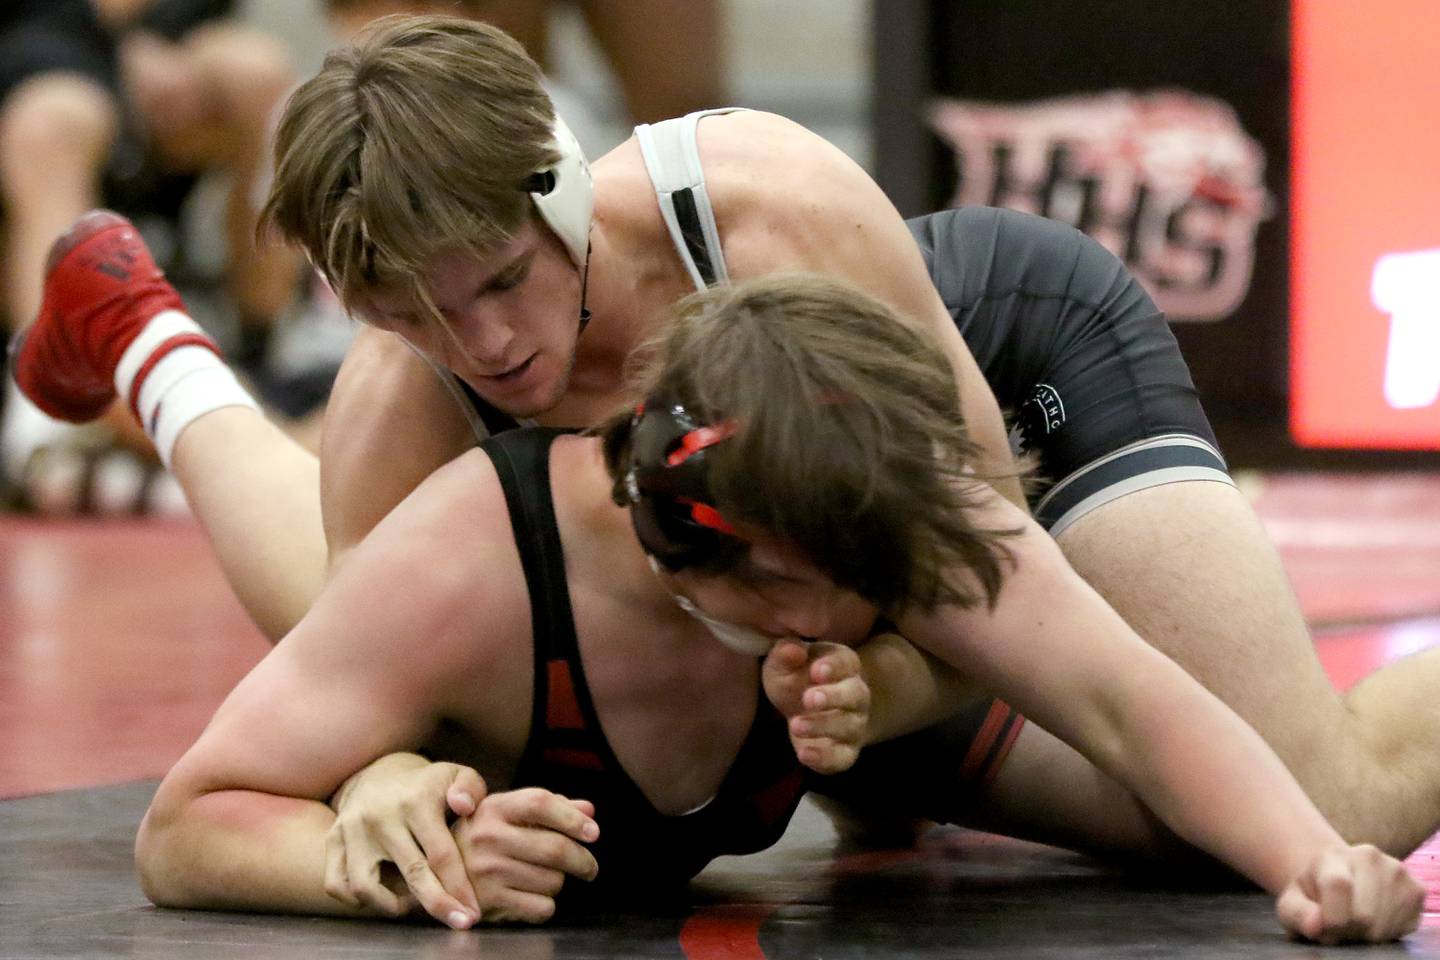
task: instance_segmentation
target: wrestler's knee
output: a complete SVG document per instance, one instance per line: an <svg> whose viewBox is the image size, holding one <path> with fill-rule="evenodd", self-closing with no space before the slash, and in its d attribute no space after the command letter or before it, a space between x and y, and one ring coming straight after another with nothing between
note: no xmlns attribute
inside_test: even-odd
<svg viewBox="0 0 1440 960"><path fill-rule="evenodd" d="M118 107L112 96L97 82L76 74L58 72L36 75L15 88L0 105L0 166L9 187L24 169L39 169L36 158L48 158L43 168L53 176L56 160L74 158L94 167L97 172L118 128Z"/></svg>
<svg viewBox="0 0 1440 960"><path fill-rule="evenodd" d="M222 122L230 126L252 130L262 128L279 99L295 81L296 71L288 51L279 39L261 31L237 23L219 23L196 31L195 36L186 43L186 50L194 57L198 73L220 93L218 105Z"/></svg>

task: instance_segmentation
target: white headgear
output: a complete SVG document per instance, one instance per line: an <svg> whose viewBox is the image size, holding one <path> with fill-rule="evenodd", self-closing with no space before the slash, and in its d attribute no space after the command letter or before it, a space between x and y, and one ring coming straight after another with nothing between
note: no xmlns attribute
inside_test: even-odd
<svg viewBox="0 0 1440 960"><path fill-rule="evenodd" d="M531 180L530 197L541 217L563 243L576 265L583 267L587 258L593 206L593 179L581 147L569 128L557 114L554 119L553 136L560 157L553 165L536 173Z"/></svg>

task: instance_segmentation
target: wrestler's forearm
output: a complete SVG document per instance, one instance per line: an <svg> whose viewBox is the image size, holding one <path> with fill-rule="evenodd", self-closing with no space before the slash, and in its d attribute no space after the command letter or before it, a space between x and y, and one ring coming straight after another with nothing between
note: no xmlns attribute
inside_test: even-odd
<svg viewBox="0 0 1440 960"><path fill-rule="evenodd" d="M1114 768L1102 762L1177 834L1249 877L1268 891L1276 893L1327 848L1346 846L1267 744L1232 711L1167 659L1162 667L1173 674L1158 683L1151 670L1136 670L1110 758Z"/></svg>
<svg viewBox="0 0 1440 960"><path fill-rule="evenodd" d="M1053 542L1028 520L1022 534L1009 542L1016 559L999 597L990 607L962 608L955 605L905 612L898 626L911 641L965 669L1041 727L1060 738L1133 793L1176 834L1275 893L1329 848L1347 849L1273 752L1247 724L1173 661L1142 640L1100 596L1073 573ZM979 519L1001 529L1010 523L997 497L998 509Z"/></svg>
<svg viewBox="0 0 1440 960"><path fill-rule="evenodd" d="M164 785L141 825L136 846L137 869L144 893L158 906L185 908L360 916L367 913L344 905L325 893L325 836L335 816L326 803L241 790L216 791L172 802Z"/></svg>
<svg viewBox="0 0 1440 960"><path fill-rule="evenodd" d="M925 728L949 717L979 693L965 676L929 653L916 647L899 634L891 632L877 635L856 649L861 661L862 675L870 689L871 697L865 740L866 745L890 739Z"/></svg>

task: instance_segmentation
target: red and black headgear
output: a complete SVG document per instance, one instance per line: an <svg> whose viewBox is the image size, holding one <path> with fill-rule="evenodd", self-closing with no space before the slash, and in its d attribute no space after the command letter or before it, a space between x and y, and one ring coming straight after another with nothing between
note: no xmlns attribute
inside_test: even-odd
<svg viewBox="0 0 1440 960"><path fill-rule="evenodd" d="M624 432L613 497L618 504L629 507L633 526L643 548L669 571L720 563L747 546L715 505L709 482L709 449L735 433L733 420L711 425L702 424L678 401L657 395L638 405Z"/></svg>

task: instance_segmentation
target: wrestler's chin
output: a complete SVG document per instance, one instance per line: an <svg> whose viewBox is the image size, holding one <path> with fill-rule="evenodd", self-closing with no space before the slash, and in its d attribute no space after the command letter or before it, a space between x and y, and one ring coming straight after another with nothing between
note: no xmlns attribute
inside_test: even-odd
<svg viewBox="0 0 1440 960"><path fill-rule="evenodd" d="M495 408L517 419L528 419L538 417L555 407L565 395L569 379L569 368L557 372L555 364L543 353L538 353L500 376L467 378L470 385L481 398Z"/></svg>

